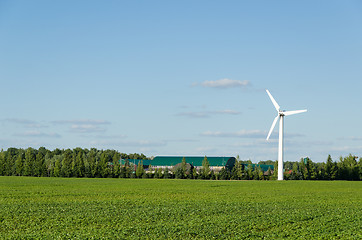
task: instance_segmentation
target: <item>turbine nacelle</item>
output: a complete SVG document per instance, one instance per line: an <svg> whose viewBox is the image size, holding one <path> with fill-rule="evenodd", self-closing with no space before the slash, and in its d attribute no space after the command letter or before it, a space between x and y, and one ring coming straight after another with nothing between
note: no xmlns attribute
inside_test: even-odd
<svg viewBox="0 0 362 240"><path fill-rule="evenodd" d="M307 111L306 109L304 110L295 110L291 111L281 110L279 105L268 90L266 90L266 91L270 98L274 106L278 113L278 115L274 120L271 127L267 137L266 140L269 140L269 138L279 118L286 116L294 115L295 114L302 113Z"/></svg>

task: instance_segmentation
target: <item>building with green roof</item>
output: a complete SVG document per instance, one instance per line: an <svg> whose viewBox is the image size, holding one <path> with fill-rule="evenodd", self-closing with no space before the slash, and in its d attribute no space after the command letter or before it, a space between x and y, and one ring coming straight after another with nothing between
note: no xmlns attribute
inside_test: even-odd
<svg viewBox="0 0 362 240"><path fill-rule="evenodd" d="M181 163L183 158L185 157L185 161L193 167L200 168L205 157L205 156L157 156L151 160L147 159L128 159L129 164L138 166L139 162L142 162L144 169L148 169L150 165L154 168L169 168L169 169ZM207 157L210 165L210 169L212 169L217 171L224 167L231 171L235 165L236 161L236 157ZM265 173L269 169L274 170L274 165L255 164L251 164L241 163L246 170L249 167L255 168L256 167L260 167ZM121 159L120 163L124 165L127 160Z"/></svg>
<svg viewBox="0 0 362 240"><path fill-rule="evenodd" d="M169 168L174 166L177 164L182 162L183 156L157 156L152 160L151 161L151 165L156 168L164 168L168 167ZM235 162L235 157L207 157L208 162L209 160L210 168L213 169L221 168L227 165L228 161ZM201 167L205 156L185 156L185 161L195 167Z"/></svg>
<svg viewBox="0 0 362 240"><path fill-rule="evenodd" d="M138 162L142 162L143 166L147 168L148 168L149 165L151 165L152 160L146 159L121 159L120 162L121 166L122 165L126 163L127 160L128 162L128 163L132 165L136 165L136 166L140 163Z"/></svg>

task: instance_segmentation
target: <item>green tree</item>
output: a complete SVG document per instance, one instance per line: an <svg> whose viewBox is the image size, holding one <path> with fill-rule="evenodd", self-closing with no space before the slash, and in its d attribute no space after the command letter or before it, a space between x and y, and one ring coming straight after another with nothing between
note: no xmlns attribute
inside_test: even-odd
<svg viewBox="0 0 362 240"><path fill-rule="evenodd" d="M180 165L178 164L175 170L175 177L178 179L185 179L186 177L186 161L184 156Z"/></svg>
<svg viewBox="0 0 362 240"><path fill-rule="evenodd" d="M55 149L54 149L52 153L54 157L55 156L58 155L62 155L64 151L65 150L61 150L57 148Z"/></svg>
<svg viewBox="0 0 362 240"><path fill-rule="evenodd" d="M5 156L5 152L4 154L3 148L0 153L0 176L4 176L5 174L5 160L6 162Z"/></svg>
<svg viewBox="0 0 362 240"><path fill-rule="evenodd" d="M166 167L163 174L165 179L168 179L172 177L169 172L169 169Z"/></svg>
<svg viewBox="0 0 362 240"><path fill-rule="evenodd" d="M362 180L362 157L360 157L358 162L359 174L359 180Z"/></svg>
<svg viewBox="0 0 362 240"><path fill-rule="evenodd" d="M61 166L61 176L64 177L71 177L72 175L72 151L70 149L66 149L68 150L65 150L64 155Z"/></svg>
<svg viewBox="0 0 362 240"><path fill-rule="evenodd" d="M197 179L198 178L198 174L195 167L194 166L191 170L191 174L190 174L192 179Z"/></svg>
<svg viewBox="0 0 362 240"><path fill-rule="evenodd" d="M57 155L54 157L55 161L53 173L54 177L59 177L61 176L62 164L61 166L62 161L62 157L61 155Z"/></svg>
<svg viewBox="0 0 362 240"><path fill-rule="evenodd" d="M356 158L357 160L357 157L352 155L353 154L349 154L347 157L341 158L340 162L341 174L341 178L344 180L359 180L359 168Z"/></svg>
<svg viewBox="0 0 362 240"><path fill-rule="evenodd" d="M175 178L180 179L185 179L185 174L182 168L183 167L178 167L177 169L176 167L175 174Z"/></svg>
<svg viewBox="0 0 362 240"><path fill-rule="evenodd" d="M123 178L130 178L133 171L131 167L128 159L126 159L125 162L121 168L121 171L120 176Z"/></svg>
<svg viewBox="0 0 362 240"><path fill-rule="evenodd" d="M335 180L337 176L337 168L336 163L332 161L331 155L328 155L327 161L325 166L326 178L328 180Z"/></svg>
<svg viewBox="0 0 362 240"><path fill-rule="evenodd" d="M161 168L159 168L159 170L158 174L160 179L164 177L163 169Z"/></svg>
<svg viewBox="0 0 362 240"><path fill-rule="evenodd" d="M216 180L216 178L217 178L215 173L214 170L211 170L210 175L210 179L212 180Z"/></svg>
<svg viewBox="0 0 362 240"><path fill-rule="evenodd" d="M243 175L243 171L241 162L237 160L236 159L235 164L231 172L231 179L235 180L239 180L242 179Z"/></svg>
<svg viewBox="0 0 362 240"><path fill-rule="evenodd" d="M311 161L313 160L308 159L309 164L310 178L312 180L318 180L318 170L316 164Z"/></svg>
<svg viewBox="0 0 362 240"><path fill-rule="evenodd" d="M45 158L45 164L46 172L46 176L51 177L54 175L54 162L55 164L52 153L50 151L46 153Z"/></svg>
<svg viewBox="0 0 362 240"><path fill-rule="evenodd" d="M120 162L120 154L118 152L114 152L112 159L113 165L112 173L113 177L117 178L120 177L120 168L121 168L120 164L119 160Z"/></svg>
<svg viewBox="0 0 362 240"><path fill-rule="evenodd" d="M16 175L16 171L15 164L18 152L18 149L14 148L10 148L6 151L5 158L5 175L9 176Z"/></svg>
<svg viewBox="0 0 362 240"><path fill-rule="evenodd" d="M23 175L26 176L33 176L33 166L35 162L35 156L34 149L32 148L28 148L25 153L24 166L23 171Z"/></svg>
<svg viewBox="0 0 362 240"><path fill-rule="evenodd" d="M24 164L24 154L22 151L18 153L17 158L15 163L16 173L17 176L22 176L23 172Z"/></svg>
<svg viewBox="0 0 362 240"><path fill-rule="evenodd" d="M249 180L252 180L254 176L253 173L253 168L252 164L248 164L247 169L247 173L246 171L247 175L247 179Z"/></svg>
<svg viewBox="0 0 362 240"><path fill-rule="evenodd" d="M278 176L278 161L274 161L274 169L272 177L273 180L276 180Z"/></svg>
<svg viewBox="0 0 362 240"><path fill-rule="evenodd" d="M183 178L186 178L187 170L187 166L186 161L184 156L181 163L181 167L183 174Z"/></svg>
<svg viewBox="0 0 362 240"><path fill-rule="evenodd" d="M271 180L272 175L272 171L270 167L269 167L266 174L266 180Z"/></svg>
<svg viewBox="0 0 362 240"><path fill-rule="evenodd" d="M360 157L359 160L358 164L359 170L359 179L362 180L362 157Z"/></svg>
<svg viewBox="0 0 362 240"><path fill-rule="evenodd" d="M158 175L158 168L156 168L153 170L153 178L159 178ZM149 171L152 171L150 168L149 167Z"/></svg>
<svg viewBox="0 0 362 240"><path fill-rule="evenodd" d="M162 170L163 169L157 168L156 167L154 174L154 178L155 178L159 179L163 177Z"/></svg>
<svg viewBox="0 0 362 240"><path fill-rule="evenodd" d="M99 169L100 176L105 178L110 176L111 174L110 167L109 169L109 164L111 161L111 156L107 153L109 152L104 151L101 153L100 160L100 161L98 165Z"/></svg>
<svg viewBox="0 0 362 240"><path fill-rule="evenodd" d="M97 150L93 148L92 148L87 155L87 159L89 166L90 176L92 177L96 177L98 174L98 169L97 154Z"/></svg>
<svg viewBox="0 0 362 240"><path fill-rule="evenodd" d="M264 172L261 168L259 164L258 169L258 179L260 180L264 180Z"/></svg>
<svg viewBox="0 0 362 240"><path fill-rule="evenodd" d="M290 175L291 180L300 180L301 178L301 174L299 170L299 166L297 162L294 162L292 166L292 170L291 177Z"/></svg>
<svg viewBox="0 0 362 240"><path fill-rule="evenodd" d="M209 173L210 175L210 165L208 160L206 156L205 155L203 162L202 160L201 176L202 179L208 179L210 178Z"/></svg>
<svg viewBox="0 0 362 240"><path fill-rule="evenodd" d="M104 153L106 152L102 152L100 158L100 160L98 166L98 172L99 172L101 177L107 177L107 166L108 168L107 163L108 163L106 154Z"/></svg>
<svg viewBox="0 0 362 240"><path fill-rule="evenodd" d="M137 168L136 169L136 177L138 178L142 177L145 172L143 165L143 161L139 161L138 164Z"/></svg>
<svg viewBox="0 0 362 240"><path fill-rule="evenodd" d="M46 169L45 160L45 156L44 156L42 151L38 151L36 157L34 164L34 171L33 175L35 176L42 177L46 176Z"/></svg>
<svg viewBox="0 0 362 240"><path fill-rule="evenodd" d="M84 152L82 157L84 168L84 176L88 178L92 177L91 172L90 164L89 163L88 154Z"/></svg>
<svg viewBox="0 0 362 240"><path fill-rule="evenodd" d="M255 166L254 164L254 170L253 168L252 175L254 180L259 180L259 169L256 164Z"/></svg>
<svg viewBox="0 0 362 240"><path fill-rule="evenodd" d="M150 163L147 169L145 169L147 176L147 178L154 178L154 174L153 167L151 165Z"/></svg>
<svg viewBox="0 0 362 240"><path fill-rule="evenodd" d="M229 180L230 178L229 173L225 167L223 167L220 171L218 175L218 178L222 180Z"/></svg>
<svg viewBox="0 0 362 240"><path fill-rule="evenodd" d="M76 151L75 150L74 155L76 154L75 158L73 155L72 168L72 172L74 177L83 177L85 174L85 168L83 158L83 151Z"/></svg>
<svg viewBox="0 0 362 240"><path fill-rule="evenodd" d="M302 157L299 163L299 168L301 175L301 179L304 180L308 180L306 179L307 177L307 169L303 158Z"/></svg>

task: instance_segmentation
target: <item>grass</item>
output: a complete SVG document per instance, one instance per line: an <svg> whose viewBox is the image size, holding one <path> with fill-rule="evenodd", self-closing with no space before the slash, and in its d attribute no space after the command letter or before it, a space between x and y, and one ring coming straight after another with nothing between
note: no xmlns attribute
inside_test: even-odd
<svg viewBox="0 0 362 240"><path fill-rule="evenodd" d="M351 239L362 239L362 182L330 181L220 181L137 179L99 179L0 177L0 239L7 239L212 239Z"/></svg>

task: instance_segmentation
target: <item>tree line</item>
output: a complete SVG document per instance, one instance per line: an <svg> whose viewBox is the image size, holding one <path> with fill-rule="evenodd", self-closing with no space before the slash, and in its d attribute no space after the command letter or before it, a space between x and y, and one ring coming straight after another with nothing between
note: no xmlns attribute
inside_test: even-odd
<svg viewBox="0 0 362 240"><path fill-rule="evenodd" d="M322 162L314 163L310 158L302 159L301 158L300 162L286 162L284 166L286 170L284 173L285 179L294 180L362 180L362 158L349 154L348 156L344 157L341 156L337 162L333 161L330 155L328 155L326 162Z"/></svg>
<svg viewBox="0 0 362 240"><path fill-rule="evenodd" d="M273 180L277 179L277 161L261 161L257 164L253 164L250 160L246 161L242 161L237 158L233 167L231 168L224 167L214 171L210 165L206 156L203 161L201 167L195 167L187 163L183 157L182 162L173 167L167 168L157 168L150 166L144 167L142 161L139 161L138 165L134 165L128 159L139 159L144 160L149 159L143 154L131 154L121 153L115 150L100 150L93 148L89 150L80 148L70 149L56 149L51 151L43 147L37 149L31 148L23 149L11 148L0 151L0 176L25 176L48 177L72 177L105 178L109 177L118 178L166 178L189 179L232 180ZM333 161L329 154L326 162L322 162L314 163L310 158L302 159L298 162L284 162L284 179L289 180L362 180L362 158L359 159L351 154L345 157L340 157L338 162ZM275 172L270 168L266 171L262 171L260 164L267 165L274 165ZM120 159L124 160L121 164Z"/></svg>
<svg viewBox="0 0 362 240"><path fill-rule="evenodd" d="M91 178L96 177L100 178L111 177L119 177L121 168L119 160L121 159L147 159L144 154L130 154L120 153L114 150L98 150L94 148L88 149L77 148L73 149L56 149L51 151L41 146L39 149L30 148L24 149L10 148L5 151L0 151L0 175L5 176L25 176L48 177L87 177Z"/></svg>
<svg viewBox="0 0 362 240"><path fill-rule="evenodd" d="M351 154L345 157L340 157L338 162L333 161L330 155L328 157L326 162L321 162L315 163L309 158L303 158L298 162L284 162L284 179L287 180L356 180L354 181L362 180L362 158L359 159ZM208 167L207 157L205 157L202 168L198 172L193 168L187 168L187 163L183 161L181 165L177 165L175 171L175 178L208 179L233 180L276 180L278 175L278 162L269 160L267 161L261 161L257 164L252 164L251 160L243 161L237 158L234 165L231 169L224 167L219 172L215 172ZM273 165L275 171L270 168L266 171L262 170L261 165Z"/></svg>

